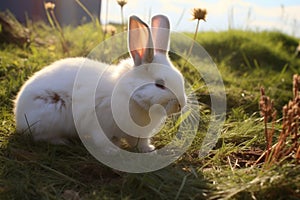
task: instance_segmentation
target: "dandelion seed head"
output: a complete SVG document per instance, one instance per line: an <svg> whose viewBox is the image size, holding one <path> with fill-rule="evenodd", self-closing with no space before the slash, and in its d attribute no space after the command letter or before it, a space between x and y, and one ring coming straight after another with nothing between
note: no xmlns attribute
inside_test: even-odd
<svg viewBox="0 0 300 200"><path fill-rule="evenodd" d="M195 8L192 10L193 20L201 20L206 21L207 10L205 9L197 8Z"/></svg>

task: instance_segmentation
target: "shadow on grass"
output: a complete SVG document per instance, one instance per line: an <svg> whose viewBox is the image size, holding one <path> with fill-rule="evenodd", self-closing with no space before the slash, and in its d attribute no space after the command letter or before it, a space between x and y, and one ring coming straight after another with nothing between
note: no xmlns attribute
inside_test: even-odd
<svg viewBox="0 0 300 200"><path fill-rule="evenodd" d="M205 199L212 189L208 181L204 178L202 174L193 170L185 170L181 163L173 164L163 169L150 173L132 174L120 172L109 168L105 166L96 160L89 154L80 141L74 141L68 146L52 145L42 142L33 142L29 136L20 135L15 133L10 136L5 146L1 150L0 158L1 164L0 195L0 199L71 199L75 197L66 198L64 195L66 191L71 191L79 197L83 199L188 199Z"/></svg>

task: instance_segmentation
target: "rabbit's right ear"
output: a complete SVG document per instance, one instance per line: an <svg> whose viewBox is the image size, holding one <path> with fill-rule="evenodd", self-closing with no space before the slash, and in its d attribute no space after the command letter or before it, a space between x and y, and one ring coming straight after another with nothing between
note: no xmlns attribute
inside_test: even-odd
<svg viewBox="0 0 300 200"><path fill-rule="evenodd" d="M130 53L134 61L135 66L141 65L143 63L151 63L153 59L154 55L153 44L151 33L149 28L147 24L146 24L136 16L131 16L129 20L129 47Z"/></svg>
<svg viewBox="0 0 300 200"><path fill-rule="evenodd" d="M158 51L166 54L169 48L170 34L170 24L169 20L166 16L162 15L157 15L153 17L152 16L151 25L152 33L155 51L157 52Z"/></svg>

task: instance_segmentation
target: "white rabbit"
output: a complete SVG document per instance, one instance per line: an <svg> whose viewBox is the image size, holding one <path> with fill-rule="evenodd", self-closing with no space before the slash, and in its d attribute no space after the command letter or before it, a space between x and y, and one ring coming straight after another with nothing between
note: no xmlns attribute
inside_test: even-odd
<svg viewBox="0 0 300 200"><path fill-rule="evenodd" d="M121 89L122 92L115 94L121 103L130 98L129 105L119 105L118 109L122 109L122 107L128 107L133 121L140 126L145 126L150 123L149 109L154 105L161 105L165 110L167 114L179 112L186 104L186 97L184 89L184 81L180 72L173 66L168 57L168 51L170 27L168 18L162 15L157 15L152 18L151 30L142 20L135 16L131 16L129 20L129 26L128 39L131 58L121 61L119 65L114 66L112 65L107 68L103 67L107 64L86 58L68 58L57 61L34 74L22 87L16 98L14 111L17 131L22 132L30 132L35 140L41 140L56 144L64 144L68 142L68 138L76 136L79 129L91 134L95 134L99 133L95 125L89 124L89 115L95 110L99 122L108 139L112 140L124 138L131 147L136 146L140 152L149 152L155 150L154 146L150 144L151 131L140 133L141 137L135 137L118 126L114 118L111 106L112 92L123 75L129 72L134 74L122 80ZM75 127L74 116L74 107L72 108L73 99L72 98L76 76L82 65L84 69L92 74L99 74L104 73L95 92L95 107L91 109L91 105L85 101L87 94L91 93L89 86L94 83L87 79L77 88L80 98L76 100L77 111L78 126ZM155 128L160 127L163 120L163 116L160 109L153 109L154 116L160 118L155 120ZM127 123L129 119L125 117L121 117L125 125L131 123ZM123 116L123 110L119 110L119 115ZM136 89L132 94L132 88Z"/></svg>

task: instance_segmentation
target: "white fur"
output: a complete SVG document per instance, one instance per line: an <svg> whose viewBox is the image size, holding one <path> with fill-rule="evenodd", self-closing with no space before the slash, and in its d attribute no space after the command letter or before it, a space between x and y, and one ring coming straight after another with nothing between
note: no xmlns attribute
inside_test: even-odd
<svg viewBox="0 0 300 200"><path fill-rule="evenodd" d="M146 67L140 68L132 63L148 64L144 62L146 56L152 56L151 52L142 53L135 51L131 46L130 48L132 59L123 60L118 66L111 66L105 71L104 63L84 58L69 58L57 61L34 74L22 87L16 98L14 111L17 131L31 133L35 140L42 140L57 144L63 144L67 142L68 138L76 136L77 132L75 127L72 109L72 93L76 76L78 71L83 64L90 73L104 72L104 76L97 88L95 96L96 110L96 114L100 123L109 139L119 138L125 138L129 145L138 147L141 152L148 152L154 150L154 146L150 144L150 133L142 133L144 137L140 139L124 133L116 124L112 115L111 104L111 98L112 92L117 83L126 72L132 72L132 76L124 81L126 82L122 86L122 93L117 95L120 100L127 99L131 94L133 100L130 104L130 111L132 114L132 120L140 126L144 126L148 124L150 120L149 115L149 108L158 103L166 109L167 114L171 114L179 111L178 108L185 106L186 100L183 78L179 71L175 69L169 60L166 51L157 50L153 54L152 62ZM83 82L78 89L82 97L80 100L79 128L91 133L98 133L94 126L88 125L88 116L95 110L83 100L89 92L89 88L92 83L88 80ZM134 24L130 28L134 29L136 25L150 29L135 16L129 19ZM158 79L164 80L167 88L171 88L173 92L168 89L161 89L153 83ZM168 28L168 21L166 17L159 15L152 19L157 21L161 20L164 21L162 28ZM132 46L137 46L144 45L140 40L136 42L131 39L129 44L136 43ZM150 82L154 84L148 84L138 89L132 94L128 92L142 85ZM153 39L155 43L160 37L158 32ZM151 33L148 30L148 35L144 35L140 38L151 37ZM158 119L157 127L161 125L162 119ZM125 125L128 119L124 118ZM180 94L176 97L173 93ZM122 109L119 114L122 115ZM161 65L165 67L158 67Z"/></svg>

